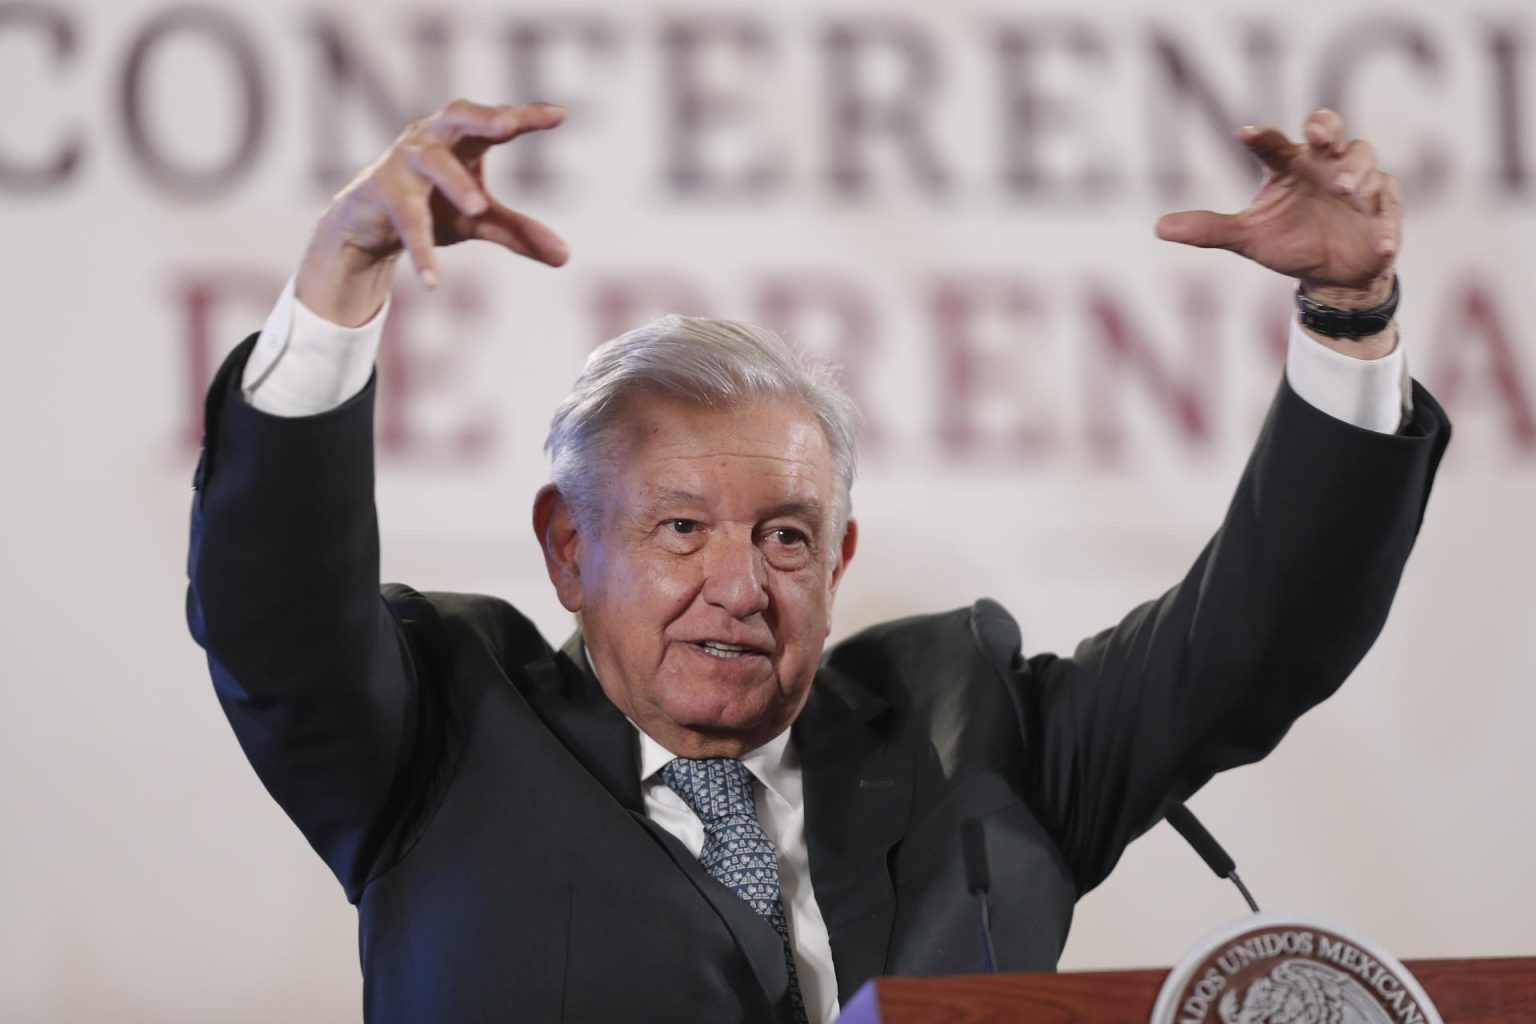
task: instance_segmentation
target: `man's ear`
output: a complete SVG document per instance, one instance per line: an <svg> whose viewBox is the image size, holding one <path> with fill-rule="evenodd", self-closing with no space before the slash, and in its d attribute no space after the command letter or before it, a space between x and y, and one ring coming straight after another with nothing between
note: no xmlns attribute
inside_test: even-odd
<svg viewBox="0 0 1536 1024"><path fill-rule="evenodd" d="M828 577L828 599L826 603L826 631L824 636L830 636L833 626L833 609L837 590L845 571L857 548L858 528L856 521L851 518L846 522L838 547L834 562Z"/></svg>
<svg viewBox="0 0 1536 1024"><path fill-rule="evenodd" d="M580 560L582 540L568 501L552 482L541 488L534 499L532 525L543 551L548 574L562 605L570 612L577 613L582 609L582 594L580 574Z"/></svg>
<svg viewBox="0 0 1536 1024"><path fill-rule="evenodd" d="M857 521L851 518L846 522L843 534L841 538L836 563L833 568L830 581L830 587L834 597L837 588L848 565L851 561L857 548L858 526Z"/></svg>

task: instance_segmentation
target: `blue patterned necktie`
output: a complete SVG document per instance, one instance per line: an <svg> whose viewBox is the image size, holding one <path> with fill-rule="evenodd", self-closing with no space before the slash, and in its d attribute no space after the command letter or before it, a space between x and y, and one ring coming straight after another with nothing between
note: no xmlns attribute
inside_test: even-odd
<svg viewBox="0 0 1536 1024"><path fill-rule="evenodd" d="M698 859L708 872L763 916L783 940L795 1021L800 1024L807 1022L781 898L776 848L758 823L749 770L738 760L719 758L700 760L676 758L661 768L660 777L696 814L705 827L705 842Z"/></svg>

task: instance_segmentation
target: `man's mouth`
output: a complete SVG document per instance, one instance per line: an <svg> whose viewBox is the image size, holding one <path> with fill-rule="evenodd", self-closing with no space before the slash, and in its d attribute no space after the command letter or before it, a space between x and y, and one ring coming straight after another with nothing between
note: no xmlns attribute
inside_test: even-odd
<svg viewBox="0 0 1536 1024"><path fill-rule="evenodd" d="M712 656L723 659L731 659L762 652L752 647L709 640L695 642L695 646Z"/></svg>

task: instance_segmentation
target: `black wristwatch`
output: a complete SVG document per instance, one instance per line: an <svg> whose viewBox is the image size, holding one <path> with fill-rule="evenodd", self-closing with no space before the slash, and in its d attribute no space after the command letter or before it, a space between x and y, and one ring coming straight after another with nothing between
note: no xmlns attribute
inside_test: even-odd
<svg viewBox="0 0 1536 1024"><path fill-rule="evenodd" d="M1398 278L1395 274L1390 297L1378 306L1361 310L1345 310L1323 304L1305 295L1299 284L1294 295L1302 326L1328 337L1356 339L1380 333L1390 324L1398 306L1400 295Z"/></svg>

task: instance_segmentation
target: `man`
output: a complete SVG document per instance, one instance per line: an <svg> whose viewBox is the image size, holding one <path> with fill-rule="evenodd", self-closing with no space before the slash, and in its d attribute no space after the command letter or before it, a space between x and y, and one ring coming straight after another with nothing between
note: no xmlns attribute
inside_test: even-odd
<svg viewBox="0 0 1536 1024"><path fill-rule="evenodd" d="M395 262L407 252L427 287L437 284L434 247L479 238L557 266L567 253L552 231L488 196L481 168L487 149L562 121L556 107L455 104L413 125L326 210L295 280L259 337L237 348L212 386L194 516L188 619L208 655L218 695L256 771L359 905L366 1016L372 1021L589 1020L826 1020L872 975L972 971L978 958L956 836L963 818L983 819L992 862L994 936L1000 969L1053 969L1077 898L1107 876L1126 844L1217 771L1264 756L1296 717L1340 685L1379 631L1416 531L1449 427L1430 396L1409 384L1392 321L1400 217L1396 184L1329 110L1311 115L1300 144L1269 128L1238 132L1269 172L1252 206L1239 214L1173 213L1157 227L1171 241L1229 249L1303 282L1308 329L1293 331L1286 379L1223 525L1183 582L1065 657L1022 655L1017 625L995 602L876 626L822 656L836 590L856 550L851 410L826 377L765 331L730 322L664 318L600 348L556 414L550 437L554 482L537 493L532 520L554 587L581 630L557 652L510 606L489 598L379 587L371 444L372 356Z"/></svg>

